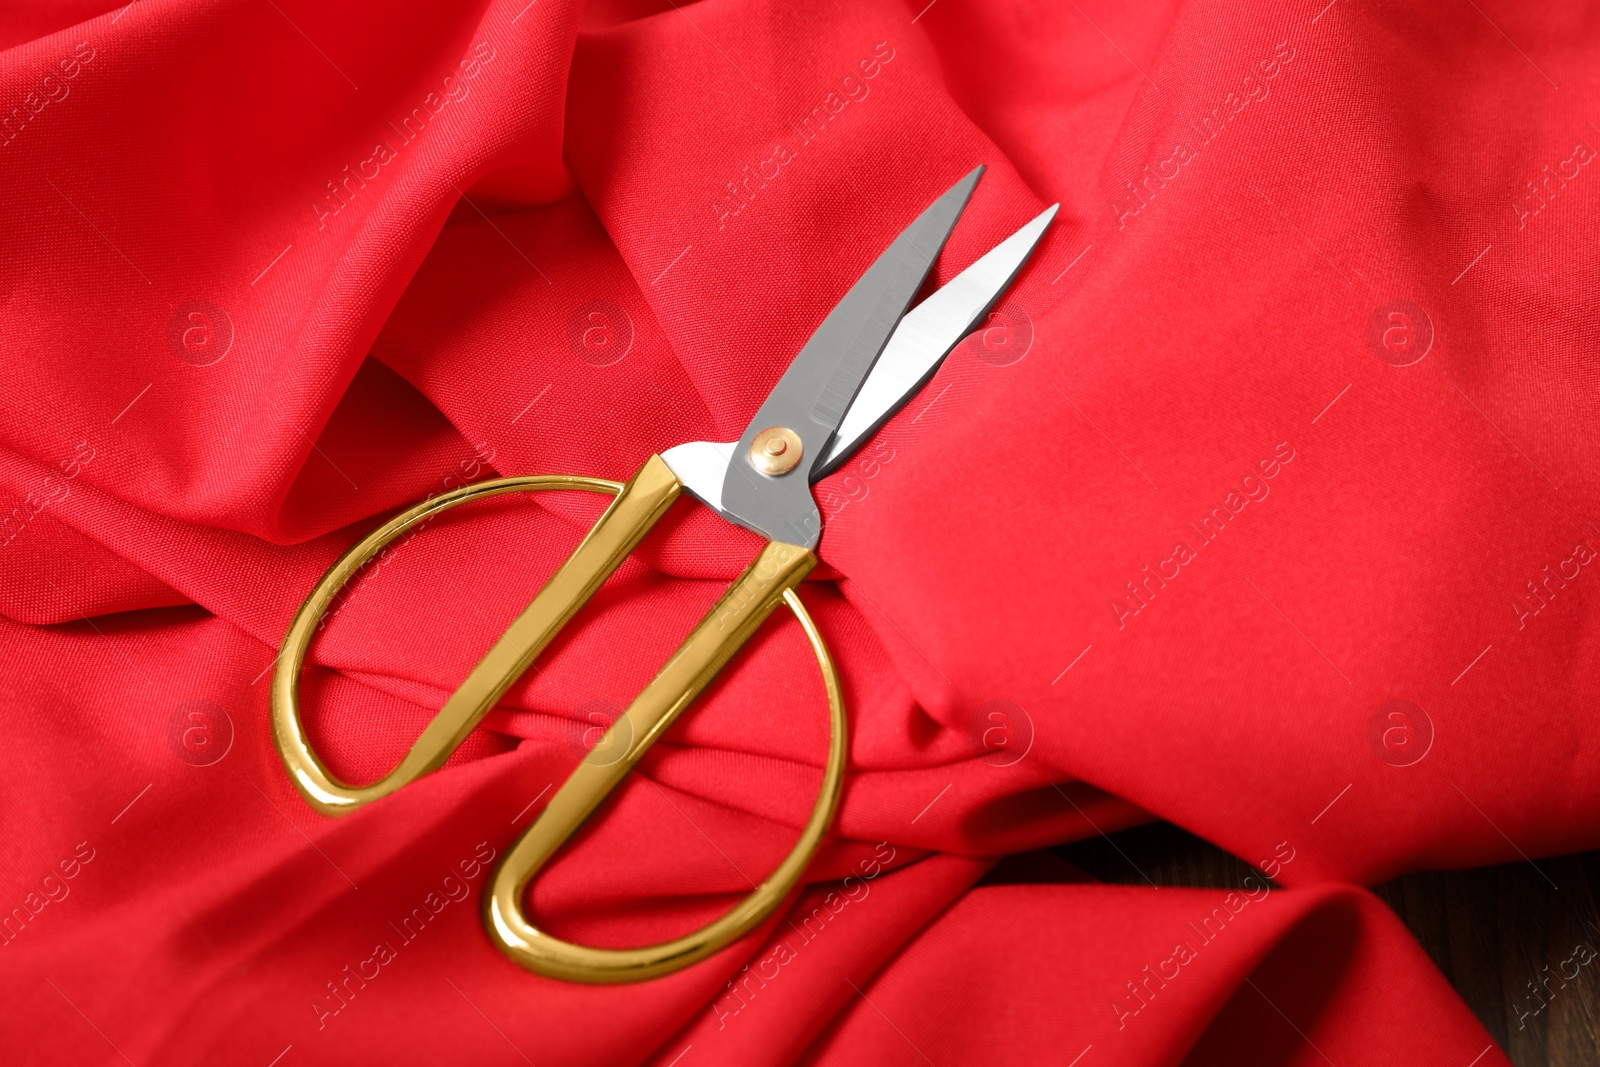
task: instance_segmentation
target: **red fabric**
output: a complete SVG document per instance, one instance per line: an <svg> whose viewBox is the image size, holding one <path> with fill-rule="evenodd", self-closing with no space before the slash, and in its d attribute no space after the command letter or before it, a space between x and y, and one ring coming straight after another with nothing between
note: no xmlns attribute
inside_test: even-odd
<svg viewBox="0 0 1600 1067"><path fill-rule="evenodd" d="M1055 3L525 0L477 5L140 2L124 7L13 4L0 21L1 320L0 484L15 503L0 531L0 620L9 770L0 780L1 1038L11 1063L299 1063L1367 1063L1506 1062L1395 919L1358 886L1410 869L1512 861L1596 846L1596 317L1595 24L1577 4ZM269 739L264 676L294 608L343 547L395 507L494 471L627 477L649 453L691 438L732 438L825 310L920 207L979 161L990 167L936 272L941 281L1053 200L1062 215L994 320L849 467L823 484L825 569L804 593L843 669L852 723L851 769L837 830L792 912L709 962L647 985L599 989L543 981L497 955L475 914L486 871L579 756L591 713L627 702L754 549L755 539L684 501L443 771L337 824L317 819L290 788ZM779 861L811 804L826 741L821 686L796 625L768 626L532 893L532 909L557 932L611 946L660 939L706 921ZM339 773L369 779L387 767L587 527L595 498L508 499L442 518L364 575L318 643L304 682L316 741ZM1285 888L1226 893L1098 886L1046 861L992 861L1154 817L1171 820L1257 864Z"/></svg>

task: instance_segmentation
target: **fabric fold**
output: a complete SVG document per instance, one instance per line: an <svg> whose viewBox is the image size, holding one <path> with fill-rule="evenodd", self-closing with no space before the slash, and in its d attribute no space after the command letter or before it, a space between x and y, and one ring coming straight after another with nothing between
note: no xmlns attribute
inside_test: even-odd
<svg viewBox="0 0 1600 1067"><path fill-rule="evenodd" d="M35 1062L332 1063L524 1058L534 1063L1175 1062L1504 1062L1397 920L1360 887L1411 869L1468 866L1595 847L1597 477L1588 432L1600 410L1592 347L1595 131L1584 114L1597 30L1569 8L1451 12L1315 2L1037 5L515 0L464 6L146 1L104 10L19 8L0 24L0 215L11 237L1 258L0 648L13 770L0 781L0 979L5 1044ZM1051 202L1062 213L1012 290L911 403L815 492L826 521L821 566L800 591L839 664L851 722L850 769L835 831L786 913L707 962L653 983L604 989L540 980L495 953L476 912L495 861L757 549L759 539L682 500L441 770L343 821L316 818L292 789L270 740L267 683L288 620L339 553L397 509L484 477L551 472L624 480L651 454L690 439L731 440L829 307L929 199L980 162L988 171L933 273L941 283ZM614 946L676 936L726 910L785 854L820 781L828 718L811 649L780 611L534 887L528 905L557 932ZM336 772L363 781L382 775L600 514L600 496L565 492L501 498L439 517L362 570L317 638L302 682L309 731ZM1247 893L1103 887L1034 850L1161 817L1238 855L1269 879Z"/></svg>

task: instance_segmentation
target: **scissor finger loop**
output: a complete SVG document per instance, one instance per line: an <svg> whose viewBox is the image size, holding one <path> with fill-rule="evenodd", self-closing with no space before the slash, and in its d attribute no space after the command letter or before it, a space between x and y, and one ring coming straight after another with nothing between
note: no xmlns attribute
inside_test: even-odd
<svg viewBox="0 0 1600 1067"><path fill-rule="evenodd" d="M733 584L597 746L610 754L605 760L583 760L503 860L484 902L484 919L492 940L514 961L539 974L571 981L606 983L636 981L675 971L715 952L761 924L796 887L831 822L841 792L847 745L845 712L838 677L827 648L794 588L817 563L813 553L798 546L772 541ZM677 478L659 456L652 456L629 483L563 476L503 478L467 486L413 508L375 530L336 561L302 606L285 639L272 685L274 736L291 778L313 807L327 815L341 815L387 795L440 766L669 507L682 490ZM525 915L522 902L532 879L779 605L785 602L798 618L818 659L830 707L830 750L819 797L794 849L772 874L724 917L691 934L658 945L619 950L591 948L562 941L536 928ZM364 787L344 783L331 773L312 749L300 714L298 681L313 635L343 584L379 551L429 518L465 503L499 494L573 488L616 496L584 540L435 716L397 766L380 780Z"/></svg>
<svg viewBox="0 0 1600 1067"><path fill-rule="evenodd" d="M386 547L421 524L462 504L506 493L573 489L622 497L626 486L615 481L566 475L542 475L496 479L463 486L415 506L382 525L353 546L332 565L302 605L285 636L272 684L271 699L275 741L295 785L315 810L327 816L339 816L397 790L441 765L477 724L517 675L502 678L501 661L521 659L521 652L528 652L519 674L581 603L553 619L549 611L536 613L530 605L429 724L396 767L376 783L352 787L333 776L312 749L300 718L298 680L311 642L326 612L346 582ZM543 596L580 555L582 546L540 593L548 609L552 598ZM532 647L507 648L516 636ZM615 500L601 522L617 510Z"/></svg>
<svg viewBox="0 0 1600 1067"><path fill-rule="evenodd" d="M572 476L503 478L464 487L412 508L375 530L336 562L304 603L285 637L272 687L274 737L295 785L319 813L336 816L372 802L439 767L685 490L727 521L768 538L765 547L576 769L506 855L484 900L484 921L491 937L508 957L537 974L579 982L629 982L666 974L705 958L760 925L798 887L839 803L847 750L844 704L832 657L794 589L814 567L823 522L811 486L841 465L931 379L956 344L975 329L1027 262L1058 210L1053 204L972 262L951 280L911 308L983 172L981 165L946 190L898 235L826 316L774 385L736 442L689 441L650 457L628 483ZM830 745L819 796L794 848L771 875L721 918L685 937L637 949L598 949L565 942L533 926L523 911L530 880L578 829L781 602L795 614L818 660L830 708ZM435 716L396 767L376 783L357 787L337 780L312 750L299 714L298 680L312 639L341 586L386 545L442 511L495 494L575 488L614 496L601 518Z"/></svg>

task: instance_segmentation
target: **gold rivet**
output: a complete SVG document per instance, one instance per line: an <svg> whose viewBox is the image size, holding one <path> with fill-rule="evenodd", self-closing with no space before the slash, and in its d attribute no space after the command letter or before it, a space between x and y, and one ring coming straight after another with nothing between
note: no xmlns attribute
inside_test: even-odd
<svg viewBox="0 0 1600 1067"><path fill-rule="evenodd" d="M759 471L768 475L782 475L795 468L803 457L803 446L800 437L788 427L769 427L759 432L752 441L749 450L750 463Z"/></svg>

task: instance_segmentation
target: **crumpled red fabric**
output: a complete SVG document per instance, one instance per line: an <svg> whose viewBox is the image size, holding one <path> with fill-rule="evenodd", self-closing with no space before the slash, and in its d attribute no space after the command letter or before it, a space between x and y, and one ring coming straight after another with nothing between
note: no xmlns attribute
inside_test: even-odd
<svg viewBox="0 0 1600 1067"><path fill-rule="evenodd" d="M1 778L0 1037L17 1064L659 1063L1470 1064L1507 1062L1392 914L1361 887L1411 869L1522 860L1596 845L1596 318L1595 23L1579 4L1073 3L516 0L474 5L137 2L12 5L0 18L0 174L3 178L0 603L9 771ZM691 439L731 440L824 312L921 206L979 162L989 168L935 272L941 283L1048 203L1063 204L1053 230L1000 308L857 458L821 485L824 566L802 593L842 667L852 724L849 779L836 829L790 911L708 962L656 982L604 989L545 981L509 964L483 936L475 905L495 858L755 550L757 540L685 499L442 771L338 823L316 818L289 785L269 738L266 681L291 614L337 553L399 506L491 474L562 472L625 479L649 453ZM792 620L766 628L530 893L531 910L558 934L618 947L675 936L725 909L787 851L817 789L828 726L814 661ZM595 518L597 498L547 493L453 511L364 571L319 639L303 682L315 741L338 773L362 781L382 774ZM1157 817L1171 820L1259 867L1238 892L1100 886L1036 850Z"/></svg>

